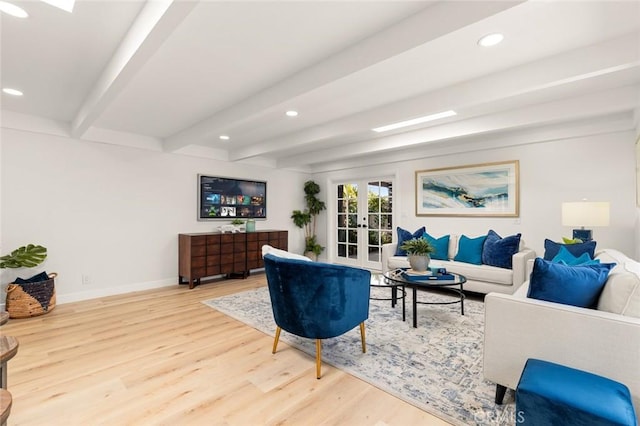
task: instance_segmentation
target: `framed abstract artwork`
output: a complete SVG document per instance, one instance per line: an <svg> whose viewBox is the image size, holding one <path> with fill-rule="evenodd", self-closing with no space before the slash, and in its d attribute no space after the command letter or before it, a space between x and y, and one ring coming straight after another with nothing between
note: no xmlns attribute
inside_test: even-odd
<svg viewBox="0 0 640 426"><path fill-rule="evenodd" d="M497 217L519 217L519 161L510 161L416 171L416 216L474 216Z"/></svg>

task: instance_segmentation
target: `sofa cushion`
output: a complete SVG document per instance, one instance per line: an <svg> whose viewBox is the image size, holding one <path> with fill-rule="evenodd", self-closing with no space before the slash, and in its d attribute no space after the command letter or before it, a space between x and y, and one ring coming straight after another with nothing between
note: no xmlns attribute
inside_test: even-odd
<svg viewBox="0 0 640 426"><path fill-rule="evenodd" d="M552 259L552 262L565 264L570 266L590 264L595 264L600 263L600 259L594 259L590 258L588 253L583 253L577 257L572 254L565 246L561 246L559 251L557 255Z"/></svg>
<svg viewBox="0 0 640 426"><path fill-rule="evenodd" d="M397 227L397 235L398 239L396 252L395 255L398 256L406 256L407 254L405 250L401 249L402 244L406 241L417 238L421 238L426 231L424 226L416 230L412 235L412 233L400 227Z"/></svg>
<svg viewBox="0 0 640 426"><path fill-rule="evenodd" d="M279 249L273 247L269 245L262 245L262 257L268 254L271 254L278 257L290 259L302 260L307 261L312 261L308 257L293 253Z"/></svg>
<svg viewBox="0 0 640 426"><path fill-rule="evenodd" d="M577 257L586 252L592 260L594 257L594 253L596 245L596 241L591 241L583 243L569 244L561 244L545 238L544 245L545 251L544 256L544 260L552 260L558 253L561 247L565 247L572 254Z"/></svg>
<svg viewBox="0 0 640 426"><path fill-rule="evenodd" d="M537 257L534 262L533 270L530 279L528 297L541 300L588 308L595 307L607 279L609 272L615 265L611 263L603 263L591 265L569 266L545 260Z"/></svg>
<svg viewBox="0 0 640 426"><path fill-rule="evenodd" d="M433 266L444 267L447 271L463 275L467 280L474 281L479 281L509 286L513 284L513 270L486 265L476 265L465 262L451 261L432 261L431 265Z"/></svg>
<svg viewBox="0 0 640 426"><path fill-rule="evenodd" d="M521 237L520 233L502 238L495 231L491 230L487 234L482 251L482 263L487 265L499 267L501 268L512 269L512 256L519 251L519 248Z"/></svg>
<svg viewBox="0 0 640 426"><path fill-rule="evenodd" d="M464 262L478 265L482 265L482 250L486 237L486 235L474 238L470 238L463 234L460 238L458 246L458 251L454 258L455 261Z"/></svg>
<svg viewBox="0 0 640 426"><path fill-rule="evenodd" d="M444 260L448 260L448 253L449 249L450 235L446 235L436 239L430 235L426 232L424 232L423 236L430 244L434 246L435 252L430 254L431 259Z"/></svg>
<svg viewBox="0 0 640 426"><path fill-rule="evenodd" d="M615 250L607 249L597 255L597 258L603 262L614 262L618 265L611 270L605 286L599 299L597 309L603 311L639 318L640 318L640 264L621 253Z"/></svg>

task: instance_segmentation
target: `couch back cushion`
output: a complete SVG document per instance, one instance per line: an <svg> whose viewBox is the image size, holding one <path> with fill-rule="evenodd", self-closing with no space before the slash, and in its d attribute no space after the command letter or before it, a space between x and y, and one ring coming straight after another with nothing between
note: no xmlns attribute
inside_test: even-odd
<svg viewBox="0 0 640 426"><path fill-rule="evenodd" d="M561 247L565 247L568 251L576 257L578 257L584 253L588 253L590 259L593 259L596 245L596 241L591 241L582 243L570 244L563 244L552 241L548 239L545 239L544 244L545 251L544 256L544 260L552 260L559 252Z"/></svg>
<svg viewBox="0 0 640 426"><path fill-rule="evenodd" d="M604 311L633 317L640 318L640 264L617 251L609 248L598 253L596 258L603 262L615 262L617 265L610 273L605 286L599 299L597 309Z"/></svg>
<svg viewBox="0 0 640 426"><path fill-rule="evenodd" d="M531 275L529 285L528 297L541 300L587 308L595 308L607 279L609 272L615 265L611 263L603 263L591 265L571 266L544 260L536 257Z"/></svg>
<svg viewBox="0 0 640 426"><path fill-rule="evenodd" d="M441 260L449 260L449 253L450 235L446 235L439 238L434 238L426 232L422 236L435 248L435 252L431 253L430 256L432 259Z"/></svg>
<svg viewBox="0 0 640 426"><path fill-rule="evenodd" d="M470 238L465 235L461 235L458 246L458 251L454 258L457 261L480 265L482 264L482 249L487 236L485 235L474 238Z"/></svg>
<svg viewBox="0 0 640 426"><path fill-rule="evenodd" d="M413 233L400 227L397 227L397 246L395 256L407 256L406 250L400 249L404 242L412 239L421 238L426 231L424 225L417 230Z"/></svg>
<svg viewBox="0 0 640 426"><path fill-rule="evenodd" d="M503 238L494 231L490 230L487 236L482 249L482 263L492 266L508 269L512 269L512 256L519 251L521 237L520 233Z"/></svg>

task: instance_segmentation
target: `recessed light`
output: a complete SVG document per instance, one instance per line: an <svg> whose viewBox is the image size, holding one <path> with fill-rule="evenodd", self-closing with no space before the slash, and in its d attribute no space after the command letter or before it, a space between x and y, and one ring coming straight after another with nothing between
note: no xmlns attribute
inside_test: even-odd
<svg viewBox="0 0 640 426"><path fill-rule="evenodd" d="M484 47L488 47L496 45L503 41L504 37L504 35L500 33L492 33L494 34L489 34L479 39L478 42L479 45Z"/></svg>
<svg viewBox="0 0 640 426"><path fill-rule="evenodd" d="M10 88L3 88L2 91L7 94L14 96L22 96L23 94L23 92L19 90Z"/></svg>
<svg viewBox="0 0 640 426"><path fill-rule="evenodd" d="M227 141L225 140L230 140L230 136L226 135L221 135L220 134L219 139L223 140Z"/></svg>
<svg viewBox="0 0 640 426"><path fill-rule="evenodd" d="M1 11L15 17L22 18L27 18L28 14L25 10L11 3L3 1L0 1L0 11Z"/></svg>
<svg viewBox="0 0 640 426"><path fill-rule="evenodd" d="M290 110L286 112L286 115L290 117L294 117L298 115L298 112L293 110Z"/></svg>
<svg viewBox="0 0 640 426"><path fill-rule="evenodd" d="M372 129L373 131L378 132L383 132L413 125L435 120L452 116L456 115L456 112L452 110L442 112L438 113L420 117L408 120L387 125L379 127Z"/></svg>

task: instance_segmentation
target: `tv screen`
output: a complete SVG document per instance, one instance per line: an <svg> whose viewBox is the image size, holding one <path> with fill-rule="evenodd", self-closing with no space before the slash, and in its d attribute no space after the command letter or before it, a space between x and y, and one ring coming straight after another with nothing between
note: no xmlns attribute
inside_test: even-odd
<svg viewBox="0 0 640 426"><path fill-rule="evenodd" d="M266 182L204 175L198 175L198 193L199 207L198 220L232 219L236 218L247 219L266 219Z"/></svg>

